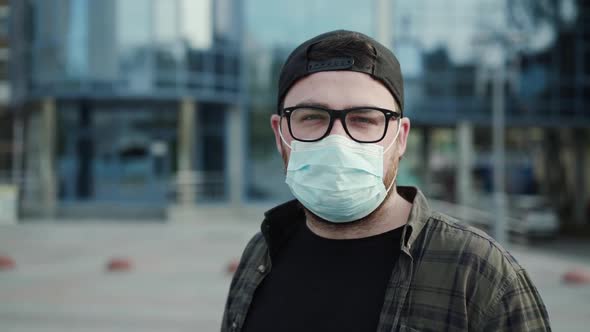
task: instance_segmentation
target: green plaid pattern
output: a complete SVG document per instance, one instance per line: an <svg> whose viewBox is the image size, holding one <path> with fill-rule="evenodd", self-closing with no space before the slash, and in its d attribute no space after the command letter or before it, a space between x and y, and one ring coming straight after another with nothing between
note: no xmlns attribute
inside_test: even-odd
<svg viewBox="0 0 590 332"><path fill-rule="evenodd" d="M403 232L400 257L393 271L388 285L377 331L535 331L551 331L548 314L540 296L527 273L509 253L484 232L460 223L445 215L431 211L425 197L418 189L411 187L397 187L401 195L414 202L411 213ZM222 331L240 331L257 287L267 274L271 272L273 251L278 251L288 237L291 223L304 216L293 201L277 207L266 213L261 232L255 235L246 247L237 270L232 280L221 327Z"/></svg>

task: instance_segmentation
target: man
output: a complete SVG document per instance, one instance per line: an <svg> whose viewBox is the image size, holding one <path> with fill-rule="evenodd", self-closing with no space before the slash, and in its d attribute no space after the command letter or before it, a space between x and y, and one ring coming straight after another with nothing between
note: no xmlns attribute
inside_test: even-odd
<svg viewBox="0 0 590 332"><path fill-rule="evenodd" d="M373 39L356 32L334 31L313 38L294 50L282 68L279 81L278 110L271 118L277 148L285 163L287 184L296 198L267 212L260 231L247 245L231 285L222 324L223 331L550 331L548 315L540 297L525 271L508 252L482 231L454 222L448 217L430 210L423 194L416 188L395 186L399 162L405 152L410 125L409 119L403 116L403 86L399 63L391 52Z"/></svg>

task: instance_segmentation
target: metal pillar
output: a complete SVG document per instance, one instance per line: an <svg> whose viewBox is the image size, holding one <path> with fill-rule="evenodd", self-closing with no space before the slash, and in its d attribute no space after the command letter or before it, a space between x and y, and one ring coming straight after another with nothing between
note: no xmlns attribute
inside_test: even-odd
<svg viewBox="0 0 590 332"><path fill-rule="evenodd" d="M422 151L423 174L423 187L425 192L431 194L430 190L432 186L432 172L430 167L431 147L431 131L432 131L430 127L422 127L422 146L421 153Z"/></svg>
<svg viewBox="0 0 590 332"><path fill-rule="evenodd" d="M586 130L582 128L574 130L575 166L575 192L577 193L578 199L574 199L574 223L579 226L582 226L588 223L587 208L588 200L587 181L585 172L588 168L586 166L586 151L587 147Z"/></svg>
<svg viewBox="0 0 590 332"><path fill-rule="evenodd" d="M24 145L24 125L22 113L24 113L19 109L13 113L13 143L12 166L12 174L13 184L20 187L22 184L23 157Z"/></svg>
<svg viewBox="0 0 590 332"><path fill-rule="evenodd" d="M456 177L457 199L458 204L462 206L468 206L472 203L471 200L473 194L472 191L472 172L471 172L473 160L473 128L472 124L466 121L461 121L457 126L458 167Z"/></svg>
<svg viewBox="0 0 590 332"><path fill-rule="evenodd" d="M94 193L94 183L93 168L95 153L94 154L95 145L93 131L94 114L92 103L88 100L80 100L79 109L78 128L80 135L76 143L76 151L78 163L78 171L76 185L76 197L83 199L88 199L92 197Z"/></svg>
<svg viewBox="0 0 590 332"><path fill-rule="evenodd" d="M56 147L56 108L54 99L50 98L45 98L41 104L41 113L40 154L39 170L40 178L42 214L48 218L54 218L56 211L57 195L56 176L55 161Z"/></svg>
<svg viewBox="0 0 590 332"><path fill-rule="evenodd" d="M243 122L242 120L243 114L242 110L239 106L229 107L228 116L228 132L229 138L228 143L227 156L229 175L229 184L230 200L232 207L239 208L242 204L244 171L243 144Z"/></svg>
<svg viewBox="0 0 590 332"><path fill-rule="evenodd" d="M494 237L496 241L502 244L506 244L507 240L507 219L505 189L505 96L504 92L505 74L505 68L502 64L493 74L492 118L493 126L493 169L495 213L497 217L494 229Z"/></svg>
<svg viewBox="0 0 590 332"><path fill-rule="evenodd" d="M187 97L182 99L180 103L178 126L179 126L178 135L178 147L177 154L178 162L177 185L177 202L179 205L186 206L194 205L196 196L196 186L198 183L194 170L193 163L195 151L196 111L196 105L193 99Z"/></svg>
<svg viewBox="0 0 590 332"><path fill-rule="evenodd" d="M375 0L375 13L376 19L375 23L376 35L376 39L385 46L392 49L393 43L393 12L394 0Z"/></svg>

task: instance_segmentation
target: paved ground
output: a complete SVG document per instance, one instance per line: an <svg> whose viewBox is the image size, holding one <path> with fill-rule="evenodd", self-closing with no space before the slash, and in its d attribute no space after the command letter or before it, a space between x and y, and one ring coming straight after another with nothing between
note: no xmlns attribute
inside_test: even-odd
<svg viewBox="0 0 590 332"><path fill-rule="evenodd" d="M231 277L224 271L228 262L239 255L243 247L258 226L255 222L236 223L229 221L221 221L217 224L141 223L87 222L83 223L33 223L0 227L0 255L11 255L18 265L14 270L0 271L0 332L23 331L218 331L225 297ZM590 270L590 245L581 241L575 251L579 255L565 254L554 248L512 246L512 252L530 272L548 307L555 331L587 331L590 324L590 286L568 286L560 279L567 269L578 266ZM105 264L111 257L128 257L133 260L134 267L130 272L106 273Z"/></svg>

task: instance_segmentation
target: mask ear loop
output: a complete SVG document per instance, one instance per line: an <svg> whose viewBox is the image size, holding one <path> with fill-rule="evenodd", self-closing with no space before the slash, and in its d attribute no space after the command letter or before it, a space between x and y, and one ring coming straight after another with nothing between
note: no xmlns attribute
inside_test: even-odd
<svg viewBox="0 0 590 332"><path fill-rule="evenodd" d="M401 118L396 121L398 121L397 132L392 142L383 152L384 155L393 145L396 141L400 132L401 128ZM388 187L386 191L386 194L388 194L396 180L398 172L397 170L392 181ZM399 166L398 169L399 171Z"/></svg>
<svg viewBox="0 0 590 332"><path fill-rule="evenodd" d="M284 137L282 133L282 119L283 117L281 116L279 124L279 134L282 141L282 142L292 150L292 149L291 145L288 144Z"/></svg>
<svg viewBox="0 0 590 332"><path fill-rule="evenodd" d="M401 128L401 119L398 119L397 122L398 122L397 131L395 136L392 142L383 152L385 154L393 145L396 141L400 132Z"/></svg>

